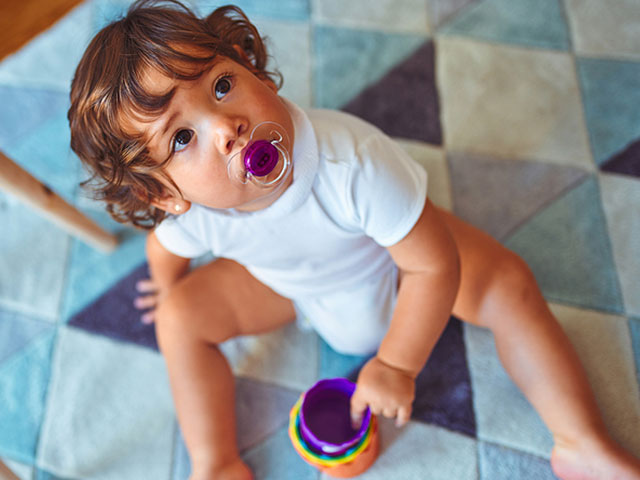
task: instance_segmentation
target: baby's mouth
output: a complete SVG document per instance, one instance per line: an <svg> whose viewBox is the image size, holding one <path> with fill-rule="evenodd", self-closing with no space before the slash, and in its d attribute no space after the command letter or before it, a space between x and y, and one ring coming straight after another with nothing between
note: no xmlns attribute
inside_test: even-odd
<svg viewBox="0 0 640 480"><path fill-rule="evenodd" d="M238 151L229 158L227 165L228 174L231 180L243 184L250 182L262 187L272 187L283 181L291 167L291 161L287 147L289 140L285 129L280 125L274 122L262 122L252 129L249 141Z"/></svg>

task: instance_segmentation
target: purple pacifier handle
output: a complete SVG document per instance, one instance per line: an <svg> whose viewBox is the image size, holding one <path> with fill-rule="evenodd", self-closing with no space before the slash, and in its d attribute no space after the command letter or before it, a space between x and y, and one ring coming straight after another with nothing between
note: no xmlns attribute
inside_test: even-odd
<svg viewBox="0 0 640 480"><path fill-rule="evenodd" d="M247 148L244 154L244 162L246 170L256 177L264 177L271 173L278 163L279 157L279 151L272 143L266 140L254 140Z"/></svg>

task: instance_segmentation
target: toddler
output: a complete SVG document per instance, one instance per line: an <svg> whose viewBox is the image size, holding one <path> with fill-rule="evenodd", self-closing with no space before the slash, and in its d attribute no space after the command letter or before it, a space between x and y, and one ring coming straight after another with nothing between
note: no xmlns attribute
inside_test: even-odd
<svg viewBox="0 0 640 480"><path fill-rule="evenodd" d="M239 456L235 439L233 375L218 345L234 336L267 332L304 317L337 352L374 355L361 370L352 402L352 414L356 423L366 408L404 425L410 417L416 379L451 315L492 330L503 365L551 429L555 444L550 462L560 479L640 479L640 463L615 443L607 433L578 357L550 311L524 261L488 236L432 204L427 195L427 174L378 129L352 116L327 110L304 110L277 95L280 76L266 70L267 54L259 33L239 9L228 5L200 19L178 2L136 1L124 18L107 26L93 39L79 65L72 84L69 115L72 148L94 175L91 184L114 218L149 230L146 250L152 279L141 283L137 307L150 310L142 320L155 323L159 345L166 362L179 421L192 463L191 479L252 479L252 473ZM190 259L211 251L217 259L191 270Z"/></svg>

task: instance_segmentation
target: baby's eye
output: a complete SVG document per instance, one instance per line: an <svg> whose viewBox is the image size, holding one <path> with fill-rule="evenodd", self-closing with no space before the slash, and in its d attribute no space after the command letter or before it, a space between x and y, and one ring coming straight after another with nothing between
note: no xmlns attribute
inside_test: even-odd
<svg viewBox="0 0 640 480"><path fill-rule="evenodd" d="M232 86L231 80L229 76L223 76L216 81L214 88L214 92L216 99L220 100L229 92Z"/></svg>
<svg viewBox="0 0 640 480"><path fill-rule="evenodd" d="M193 132L187 129L183 129L178 131L175 136L173 142L173 146L174 152L178 152L184 149L188 144L191 140L193 136Z"/></svg>

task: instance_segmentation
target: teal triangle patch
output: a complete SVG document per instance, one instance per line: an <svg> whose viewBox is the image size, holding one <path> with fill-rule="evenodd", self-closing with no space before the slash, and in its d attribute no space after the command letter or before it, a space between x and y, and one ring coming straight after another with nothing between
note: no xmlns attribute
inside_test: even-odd
<svg viewBox="0 0 640 480"><path fill-rule="evenodd" d="M624 310L621 292L614 262L604 214L601 208L599 187L595 178L591 177L578 187L572 190L534 217L507 240L506 246L522 256L532 269L545 296L550 300L598 310L620 313Z"/></svg>
<svg viewBox="0 0 640 480"><path fill-rule="evenodd" d="M533 2L529 0L487 0L477 3L462 12L437 32L467 36L489 41L533 47L560 50L568 50L570 44L568 31L563 10L559 0L540 0Z"/></svg>
<svg viewBox="0 0 640 480"><path fill-rule="evenodd" d="M315 60L316 64L315 97L316 106L326 108L340 108L362 91L366 87L375 83L397 64L405 60L427 40L426 36L396 34L322 26L315 28Z"/></svg>

